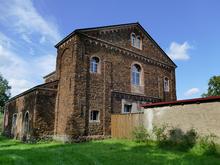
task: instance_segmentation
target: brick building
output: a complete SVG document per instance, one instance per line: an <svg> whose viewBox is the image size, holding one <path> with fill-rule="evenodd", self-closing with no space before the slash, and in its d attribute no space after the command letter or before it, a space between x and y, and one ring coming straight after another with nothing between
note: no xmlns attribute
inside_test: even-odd
<svg viewBox="0 0 220 165"><path fill-rule="evenodd" d="M52 136L57 139L67 140L81 136L100 135L110 135L111 131L111 114L116 113L135 113L141 111L139 104L149 102L172 101L176 100L175 70L176 66L173 62L160 47L151 37L139 23L124 24L83 29L77 29L66 37L55 46L57 49L57 57L56 70L45 77L45 83L29 90L11 99L7 104L5 108L4 123L4 134L11 136L15 136L19 138L32 137Z"/></svg>

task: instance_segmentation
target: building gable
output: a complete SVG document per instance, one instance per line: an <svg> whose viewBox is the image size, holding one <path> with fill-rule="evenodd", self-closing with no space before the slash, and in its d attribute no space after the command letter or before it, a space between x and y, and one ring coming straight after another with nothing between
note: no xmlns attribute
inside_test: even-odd
<svg viewBox="0 0 220 165"><path fill-rule="evenodd" d="M101 40L106 41L120 47L126 48L135 52L141 55L166 64L175 67L177 66L175 64L168 56L153 39L139 23L130 23L128 24L122 24L109 26L105 26L92 28L78 29L65 38L59 43L55 46L57 47L70 37L76 33L82 33L88 36L89 37L90 36ZM140 37L140 45L141 45L140 49L135 47L136 46L132 46L132 41L131 34L135 34L136 37Z"/></svg>

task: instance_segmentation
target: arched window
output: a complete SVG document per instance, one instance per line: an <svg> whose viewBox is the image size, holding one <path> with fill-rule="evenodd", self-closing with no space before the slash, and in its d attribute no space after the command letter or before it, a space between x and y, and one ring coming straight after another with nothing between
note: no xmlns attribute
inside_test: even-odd
<svg viewBox="0 0 220 165"><path fill-rule="evenodd" d="M8 122L9 114L8 110L5 111L4 120L4 125L5 127L8 126Z"/></svg>
<svg viewBox="0 0 220 165"><path fill-rule="evenodd" d="M141 69L140 65L136 64L135 63L132 67L132 84L135 85L140 86L141 80Z"/></svg>
<svg viewBox="0 0 220 165"><path fill-rule="evenodd" d="M16 126L17 116L16 112L14 115L13 113L12 123L12 127L15 128Z"/></svg>
<svg viewBox="0 0 220 165"><path fill-rule="evenodd" d="M169 92L169 80L166 76L164 79L164 90L165 92Z"/></svg>
<svg viewBox="0 0 220 165"><path fill-rule="evenodd" d="M15 134L16 128L17 117L17 115L18 114L14 113L12 118L12 122L11 133L14 137Z"/></svg>
<svg viewBox="0 0 220 165"><path fill-rule="evenodd" d="M131 33L131 45L136 48L141 49L142 49L142 43L141 45L142 41L140 36L136 36L135 33Z"/></svg>
<svg viewBox="0 0 220 165"><path fill-rule="evenodd" d="M94 73L98 73L99 69L99 65L100 61L98 57L92 57L91 61L90 62L90 72Z"/></svg>
<svg viewBox="0 0 220 165"><path fill-rule="evenodd" d="M140 36L137 36L136 39L136 47L140 49L141 49L141 40Z"/></svg>
<svg viewBox="0 0 220 165"><path fill-rule="evenodd" d="M24 134L30 133L29 132L29 114L30 113L26 112L24 118Z"/></svg>
<svg viewBox="0 0 220 165"><path fill-rule="evenodd" d="M136 40L136 36L133 32L131 35L131 44L134 48L135 46Z"/></svg>

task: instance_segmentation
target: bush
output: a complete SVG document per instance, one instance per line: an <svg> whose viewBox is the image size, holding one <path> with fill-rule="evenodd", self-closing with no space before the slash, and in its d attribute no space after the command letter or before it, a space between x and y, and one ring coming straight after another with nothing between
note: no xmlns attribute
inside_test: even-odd
<svg viewBox="0 0 220 165"><path fill-rule="evenodd" d="M169 141L171 145L172 143L172 146L180 146L183 142L184 138L184 134L182 130L178 128L174 128L170 130L169 131L169 137L168 141Z"/></svg>
<svg viewBox="0 0 220 165"><path fill-rule="evenodd" d="M198 135L198 134L195 129L191 128L193 129L190 129L189 132L188 130L184 136L184 142L185 146L186 146L190 148L194 147L197 142L199 136Z"/></svg>
<svg viewBox="0 0 220 165"><path fill-rule="evenodd" d="M160 147L167 148L171 148L181 150L187 150L193 148L197 141L198 137L198 135L195 129L191 129L185 133L179 128L173 128L168 130L168 125L164 125L161 127L154 126L153 129L153 134L156 138L156 141Z"/></svg>
<svg viewBox="0 0 220 165"><path fill-rule="evenodd" d="M155 137L156 137L156 142L157 140L158 144L161 144L165 142L165 140L166 142L168 137L167 134L167 130L168 126L166 125L162 125L162 127L160 127L154 126L152 132Z"/></svg>
<svg viewBox="0 0 220 165"><path fill-rule="evenodd" d="M136 127L132 133L133 137L133 139L137 142L148 142L150 141L152 137L151 135L153 135L155 140L159 147L165 148L168 149L173 149L182 151L186 151L191 150L191 151L201 155L212 155L217 154L217 147L215 142L216 136L213 134L207 135L202 137L198 136L198 134L194 128L192 128L186 132L185 133L179 128L173 128L168 130L168 125L162 125L162 127L153 126L152 134L151 134L143 127L145 126Z"/></svg>
<svg viewBox="0 0 220 165"><path fill-rule="evenodd" d="M213 155L217 154L217 150L216 143L214 142L217 136L213 134L209 134L211 135L205 135L207 136L200 137L198 144L199 146L199 150L200 150L199 152L204 155Z"/></svg>
<svg viewBox="0 0 220 165"><path fill-rule="evenodd" d="M147 130L147 129L143 127L145 126L138 126L140 127L136 127L133 131L132 133L133 139L137 142L148 142L150 139L150 135Z"/></svg>
<svg viewBox="0 0 220 165"><path fill-rule="evenodd" d="M168 144L173 147L179 150L188 150L194 147L197 141L198 137L198 135L196 131L194 130L196 129L191 129L185 133L180 129L178 128L174 128L170 130L169 131L169 135Z"/></svg>

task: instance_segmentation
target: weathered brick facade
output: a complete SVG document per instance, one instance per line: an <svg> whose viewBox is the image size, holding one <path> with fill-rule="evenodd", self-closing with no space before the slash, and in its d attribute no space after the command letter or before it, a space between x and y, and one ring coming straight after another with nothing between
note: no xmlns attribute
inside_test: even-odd
<svg viewBox="0 0 220 165"><path fill-rule="evenodd" d="M41 138L51 136L53 136L54 132L54 120L55 116L54 112L55 106L55 101L57 90L56 90L58 81L53 81L55 82L48 83L41 85L35 87L13 98L7 103L5 107L4 120L3 127L4 125L4 130L3 134L7 136L12 137L19 139L27 139L31 137L36 138ZM25 117L28 113L28 131L25 131ZM13 126L13 118L16 114L16 119Z"/></svg>
<svg viewBox="0 0 220 165"><path fill-rule="evenodd" d="M99 135L109 135L111 130L110 126L112 113L122 113L122 98L131 102L152 102L176 100L175 70L176 66L138 23L132 24L97 28L87 29L81 29L77 30L69 36L56 45L58 51L57 62L57 73L59 81L57 99L55 133L57 138L67 139L78 136ZM131 68L134 63L140 64L143 70L142 77L143 85L140 87L133 86L131 82ZM142 50L132 47L130 36L132 31L141 36L142 42ZM96 73L90 73L90 65L92 57L98 57L100 61L100 70ZM99 111L99 122L90 122L90 110ZM169 92L164 92L163 85L164 76L169 79Z"/></svg>
<svg viewBox="0 0 220 165"><path fill-rule="evenodd" d="M76 30L56 45L57 51L57 57L56 72L45 77L47 83L56 80L58 81L57 94L54 103L55 108L54 113L54 122L42 123L50 125L50 129L54 124L54 137L57 139L67 140L81 136L100 135L110 135L111 129L111 113L121 113L125 102L129 102L136 111L138 111L138 104L145 102L150 102L169 101L176 100L175 70L176 66L164 52L141 26L139 23L128 24L86 29L80 29ZM135 63L141 67L140 78L140 85L133 85L132 80L132 67ZM141 49L131 46L131 34L134 33L141 38ZM99 59L97 72L92 74L90 70L91 64L93 56ZM98 120L94 121L91 120L91 111L98 111ZM164 87L164 80L165 76L169 81L169 91L165 92ZM45 131L38 130L39 134L43 135ZM42 100L47 98L42 95ZM42 104L37 104L44 106L44 101ZM44 113L43 110L38 113ZM40 119L35 119L37 120L41 123Z"/></svg>

